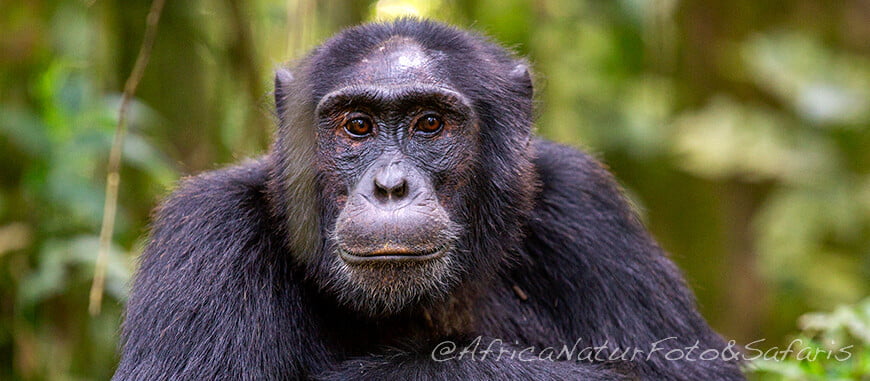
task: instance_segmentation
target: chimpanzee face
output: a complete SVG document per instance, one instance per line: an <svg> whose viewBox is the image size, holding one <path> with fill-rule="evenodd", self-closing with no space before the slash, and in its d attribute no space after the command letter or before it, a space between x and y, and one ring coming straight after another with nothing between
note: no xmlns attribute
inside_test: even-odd
<svg viewBox="0 0 870 381"><path fill-rule="evenodd" d="M427 52L411 40L397 37L388 40L343 73L338 86L319 100L315 112L318 173L324 200L340 207L329 238L330 248L324 255L332 256L330 268L342 291L340 296L354 304L364 303L367 310L386 312L394 311L422 298L446 292L457 272L456 248L463 231L462 204L470 201L463 188L471 176L478 147L478 124L472 108L465 96L457 91L439 70L440 54Z"/></svg>

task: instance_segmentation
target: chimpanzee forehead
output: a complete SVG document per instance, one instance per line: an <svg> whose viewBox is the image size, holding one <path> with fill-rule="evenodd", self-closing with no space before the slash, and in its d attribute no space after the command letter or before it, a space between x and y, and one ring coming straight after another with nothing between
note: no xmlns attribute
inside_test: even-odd
<svg viewBox="0 0 870 381"><path fill-rule="evenodd" d="M436 63L443 55L436 52L428 52L412 39L400 36L395 36L378 45L368 54L363 57L354 67L348 80L349 84L372 84L397 85L413 83L418 84L444 84L444 78L440 78Z"/></svg>

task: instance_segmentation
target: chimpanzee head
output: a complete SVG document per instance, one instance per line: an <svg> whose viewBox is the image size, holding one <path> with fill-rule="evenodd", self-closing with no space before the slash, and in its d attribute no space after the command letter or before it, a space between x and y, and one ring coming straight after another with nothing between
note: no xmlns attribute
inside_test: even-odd
<svg viewBox="0 0 870 381"><path fill-rule="evenodd" d="M270 186L275 214L287 223L287 242L294 259L306 268L307 276L347 306L373 316L389 314L442 299L465 282L486 280L506 266L522 234L523 221L531 207L536 185L531 163L532 86L526 64L485 38L433 22L405 19L390 23L366 25L348 29L318 47L291 72L279 69L276 79L276 102L280 125L272 152L273 172Z"/></svg>

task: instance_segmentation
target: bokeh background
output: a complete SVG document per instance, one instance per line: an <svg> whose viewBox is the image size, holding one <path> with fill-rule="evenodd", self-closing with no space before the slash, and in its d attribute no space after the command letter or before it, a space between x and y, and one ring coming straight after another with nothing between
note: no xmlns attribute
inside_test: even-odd
<svg viewBox="0 0 870 381"><path fill-rule="evenodd" d="M795 338L821 348L854 345L850 361L765 361L750 372L755 379L870 379L870 300L870 58L870 2L863 0L820 1L802 0L541 0L419 1L211 0L167 1L150 61L133 102L123 149L119 206L101 313L92 317L87 310L102 215L108 154L118 117L120 95L142 41L150 0L0 1L0 379L46 380L105 379L111 377L127 286L146 236L149 213L179 178L266 152L273 131L271 73L345 26L413 13L481 31L531 60L535 72L539 135L585 149L602 159L616 175L652 232L684 271L705 317L724 336L762 348L780 348Z"/></svg>

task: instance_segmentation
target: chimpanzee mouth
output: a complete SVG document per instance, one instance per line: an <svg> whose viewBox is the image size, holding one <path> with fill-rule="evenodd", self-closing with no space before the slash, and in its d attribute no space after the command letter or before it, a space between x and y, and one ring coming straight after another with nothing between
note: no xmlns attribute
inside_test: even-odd
<svg viewBox="0 0 870 381"><path fill-rule="evenodd" d="M364 252L354 252L338 247L338 253L342 260L349 264L361 264L394 263L404 263L423 262L436 259L441 257L447 253L449 249L449 245L442 245L428 250L412 250L404 248L396 248L388 247L376 250Z"/></svg>

